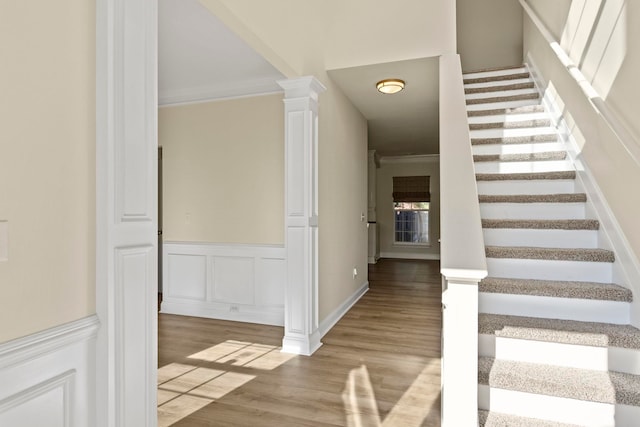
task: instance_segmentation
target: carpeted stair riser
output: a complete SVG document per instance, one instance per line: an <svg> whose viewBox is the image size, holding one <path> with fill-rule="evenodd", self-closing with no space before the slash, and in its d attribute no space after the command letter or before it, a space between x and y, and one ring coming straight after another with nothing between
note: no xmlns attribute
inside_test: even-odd
<svg viewBox="0 0 640 427"><path fill-rule="evenodd" d="M542 161L565 160L567 156L566 152L557 151L559 152L522 153L510 154L481 154L473 156L473 162L515 162L538 161Z"/></svg>
<svg viewBox="0 0 640 427"><path fill-rule="evenodd" d="M519 83L504 85L495 86L491 86L472 88L465 88L465 94L488 93L502 91L513 90L526 89L530 89L534 88L534 82L528 82L526 83Z"/></svg>
<svg viewBox="0 0 640 427"><path fill-rule="evenodd" d="M539 99L539 95L536 93L532 93L530 94L523 94L507 96L503 96L483 98L479 98L467 99L466 102L467 105L486 104L504 102L518 101L525 100L532 100Z"/></svg>
<svg viewBox="0 0 640 427"><path fill-rule="evenodd" d="M523 220L501 219L482 219L482 228L489 228L514 229L536 229L541 230L545 229L564 230L599 230L599 224L598 220L584 219L558 220Z"/></svg>
<svg viewBox="0 0 640 427"><path fill-rule="evenodd" d="M501 278L495 278L491 277L485 279L480 283L479 288L480 292L553 297L560 298L572 298L596 300L630 302L632 301L632 294L630 290L617 285L588 282L550 281Z"/></svg>
<svg viewBox="0 0 640 427"><path fill-rule="evenodd" d="M479 383L502 389L594 402L613 404L640 405L640 376L615 372L607 372L527 363L496 360L482 356L479 360L479 370L478 375Z"/></svg>
<svg viewBox="0 0 640 427"><path fill-rule="evenodd" d="M577 425L571 424L559 423L551 421L530 418L518 417L513 415L500 413L491 412L480 410L479 413L479 427L581 427Z"/></svg>
<svg viewBox="0 0 640 427"><path fill-rule="evenodd" d="M506 144L524 144L544 142L553 142L558 140L558 136L554 134L538 134L540 135L522 136L501 137L495 138L471 138L471 145L483 145Z"/></svg>
<svg viewBox="0 0 640 427"><path fill-rule="evenodd" d="M613 347L640 350L640 330L630 325L623 325L593 322L583 322L571 320L565 320L480 313L478 333L508 338L567 344L600 347Z"/></svg>
<svg viewBox="0 0 640 427"><path fill-rule="evenodd" d="M584 203L587 199L585 193L568 193L566 194L558 194L522 195L479 195L479 202L482 203Z"/></svg>
<svg viewBox="0 0 640 427"><path fill-rule="evenodd" d="M543 260L562 261L595 262L602 263L613 263L615 259L613 252L605 249L590 249L580 248L576 249L558 248L546 248L519 246L506 247L486 246L485 250L487 258Z"/></svg>
<svg viewBox="0 0 640 427"><path fill-rule="evenodd" d="M485 83L498 81L505 80L511 80L522 79L530 77L530 75L527 71L522 73L515 73L503 75L486 77L472 78L466 78L462 80L465 85L470 84Z"/></svg>
<svg viewBox="0 0 640 427"><path fill-rule="evenodd" d="M575 179L576 175L575 171L560 171L558 172L542 172L520 173L482 173L476 174L476 181L500 181L523 180L571 180Z"/></svg>
<svg viewBox="0 0 640 427"><path fill-rule="evenodd" d="M487 110L475 110L467 111L468 117L487 116L500 115L512 115L534 113L545 112L543 105L531 105L529 106L525 106L509 108L499 108Z"/></svg>

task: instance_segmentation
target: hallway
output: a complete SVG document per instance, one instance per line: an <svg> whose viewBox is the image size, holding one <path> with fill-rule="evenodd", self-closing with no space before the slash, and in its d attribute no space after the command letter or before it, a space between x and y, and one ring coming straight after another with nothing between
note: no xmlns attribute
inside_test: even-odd
<svg viewBox="0 0 640 427"><path fill-rule="evenodd" d="M279 352L283 328L170 315L159 315L159 426L337 426L354 425L355 413L362 413L363 425L415 427L440 425L440 365L441 285L438 261L396 260L384 259L369 267L370 290L323 339L324 345L311 357L287 355Z"/></svg>

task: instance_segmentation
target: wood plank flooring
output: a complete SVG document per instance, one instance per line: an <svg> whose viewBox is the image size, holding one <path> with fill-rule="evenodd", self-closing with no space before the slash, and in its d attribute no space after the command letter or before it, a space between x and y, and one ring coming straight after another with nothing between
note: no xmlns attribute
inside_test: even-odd
<svg viewBox="0 0 640 427"><path fill-rule="evenodd" d="M323 339L324 345L311 357L287 355L279 352L283 328L171 315L159 315L159 415L159 426L197 427L202 426L271 426L428 427L440 425L440 366L441 282L438 261L382 260L369 267L370 290Z"/></svg>

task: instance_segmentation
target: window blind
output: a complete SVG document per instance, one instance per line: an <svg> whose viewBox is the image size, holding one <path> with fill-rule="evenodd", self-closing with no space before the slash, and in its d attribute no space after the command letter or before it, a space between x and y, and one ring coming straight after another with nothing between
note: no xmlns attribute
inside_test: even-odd
<svg viewBox="0 0 640 427"><path fill-rule="evenodd" d="M393 177L393 198L394 202L430 202L430 176L404 176L402 177Z"/></svg>

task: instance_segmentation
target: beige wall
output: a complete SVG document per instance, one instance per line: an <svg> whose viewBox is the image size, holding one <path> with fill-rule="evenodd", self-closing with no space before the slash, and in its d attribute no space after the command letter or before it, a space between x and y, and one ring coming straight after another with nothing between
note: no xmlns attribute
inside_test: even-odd
<svg viewBox="0 0 640 427"><path fill-rule="evenodd" d="M640 228L637 223L640 216L640 193L630 190L634 184L640 182L640 168L631 158L583 93L531 22L525 18L524 34L525 38L525 55L530 55L548 83L547 89L553 93L564 107L564 113L582 150L582 157L594 176L617 220L620 224L636 256L640 256ZM640 31L635 23L640 22L640 4L627 2L626 11L616 25L602 21L596 24L593 40L579 55L584 59L580 67L585 68L594 60L593 55L604 56L603 67L587 73L601 96L609 107L617 112L632 134L629 144L638 146L640 139L640 124L637 119L640 115L640 104L632 100L640 98L640 89L636 81L640 71ZM605 50L597 41L612 34L611 41ZM545 9L542 18L554 22L553 10ZM576 20L571 14L581 12L573 9L566 19ZM533 1L539 10L545 3ZM620 2L606 2L607 6ZM610 12L605 10L603 16ZM578 53L573 50L572 56Z"/></svg>
<svg viewBox="0 0 640 427"><path fill-rule="evenodd" d="M163 149L163 232L165 241L183 241L228 243L283 244L284 237L284 108L281 95L275 95L159 108L159 142Z"/></svg>
<svg viewBox="0 0 640 427"><path fill-rule="evenodd" d="M439 162L437 157L433 158L415 158L415 160L396 158L390 162L383 158L377 172L377 190L376 213L377 223L379 231L380 249L381 254L394 254L394 257L411 256L419 256L431 259L439 259L440 249L438 240L440 236L440 199ZM430 176L430 187L431 197L429 217L429 237L430 243L429 247L410 247L394 244L394 223L393 200L393 176L421 176L423 175Z"/></svg>
<svg viewBox="0 0 640 427"><path fill-rule="evenodd" d="M457 48L460 55L463 71L469 71L522 64L522 9L517 0L456 0L457 29Z"/></svg>
<svg viewBox="0 0 640 427"><path fill-rule="evenodd" d="M367 223L360 221L361 214L367 212L367 144L366 121L328 77L325 70L380 63L451 53L455 50L455 4L447 0L424 2L401 0L391 6L401 14L401 19L389 18L388 9L376 7L366 0L330 0L319 2L303 2L296 0L277 0L266 2L251 0L200 0L221 20L288 77L314 75L329 89L320 96L319 139L319 225L319 312L321 321L335 310L367 280ZM354 266L361 273L354 281L352 274Z"/></svg>
<svg viewBox="0 0 640 427"><path fill-rule="evenodd" d="M0 221L9 221L9 260L0 263L0 342L32 333L87 316L95 312L94 292L95 274L95 67L95 2L74 0L28 2L6 1L0 3L0 50L2 57L0 72L0 115L3 119L0 128Z"/></svg>

